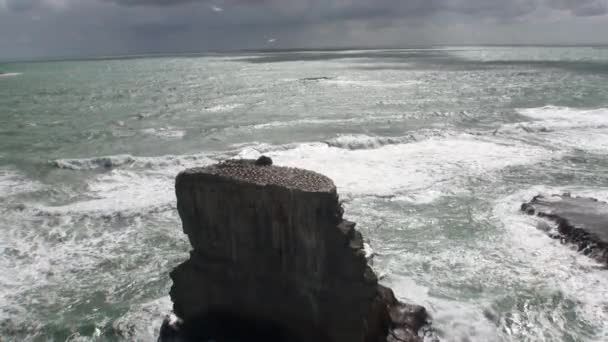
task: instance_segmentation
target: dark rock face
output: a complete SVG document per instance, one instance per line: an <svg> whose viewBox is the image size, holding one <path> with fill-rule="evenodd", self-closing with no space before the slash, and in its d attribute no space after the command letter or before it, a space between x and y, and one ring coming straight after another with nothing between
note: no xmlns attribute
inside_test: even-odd
<svg viewBox="0 0 608 342"><path fill-rule="evenodd" d="M557 223L558 234L554 237L559 238L564 242L576 244L580 252L608 265L608 203L602 202L592 198L573 197L568 194L562 195L555 195L548 197L540 195L535 197L528 203L522 204L521 210L530 215L537 215Z"/></svg>
<svg viewBox="0 0 608 342"><path fill-rule="evenodd" d="M174 312L184 323L165 323L160 336L170 336L172 341L250 341L353 342L422 341L416 332L427 323L428 317L425 308L399 303L391 290L379 285L375 273L367 264L362 236L355 228L355 224L344 220L335 185L329 178L311 171L273 166L271 161L229 161L208 167L188 170L179 174L176 181L178 209L186 233L193 247L190 259L171 272L173 286L170 293L174 304Z"/></svg>

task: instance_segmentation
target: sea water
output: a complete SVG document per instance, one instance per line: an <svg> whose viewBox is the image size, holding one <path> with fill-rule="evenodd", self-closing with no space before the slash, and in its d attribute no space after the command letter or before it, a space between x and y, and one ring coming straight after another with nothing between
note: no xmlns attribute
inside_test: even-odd
<svg viewBox="0 0 608 342"><path fill-rule="evenodd" d="M188 258L189 247L175 207L174 178L184 168L206 165L229 158L273 157L275 164L312 169L333 178L345 204L345 217L355 221L377 253L374 266L384 283L393 287L400 299L426 306L433 317L433 326L443 341L608 341L608 270L536 229L536 219L520 214L519 205L539 193L570 193L608 200L608 48L462 47L412 50L302 51L1 64L0 93L0 335L2 341L154 341L164 315L171 311L169 270Z"/></svg>

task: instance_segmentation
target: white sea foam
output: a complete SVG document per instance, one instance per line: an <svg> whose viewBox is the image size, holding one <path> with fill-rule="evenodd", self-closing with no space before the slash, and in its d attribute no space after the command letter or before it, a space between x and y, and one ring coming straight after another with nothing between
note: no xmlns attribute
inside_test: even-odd
<svg viewBox="0 0 608 342"><path fill-rule="evenodd" d="M124 170L114 170L110 172L99 175L89 183L87 194L90 199L59 206L37 206L37 209L46 214L72 214L83 213L97 215L113 215L119 213L126 215L136 213L143 213L152 210L170 209L174 201L173 186L174 175L163 173L154 174L128 171Z"/></svg>
<svg viewBox="0 0 608 342"><path fill-rule="evenodd" d="M87 184L86 199L81 199L75 202L62 205L46 205L38 204L33 207L38 214L49 215L83 215L104 216L121 215L126 216L150 212L155 212L172 209L174 205L175 198L173 185L175 176L185 168L205 166L215 162L204 154L195 155L147 157L135 157L127 155L82 159L60 160L51 163L62 168L80 171L86 171L103 169L105 172L92 175Z"/></svg>
<svg viewBox="0 0 608 342"><path fill-rule="evenodd" d="M425 130L420 130L404 136L389 137L379 136L371 136L363 134L343 135L324 141L328 146L353 150L364 149L376 149L388 145L405 144L432 138L446 138L452 136L456 136L455 132L436 129L427 129Z"/></svg>
<svg viewBox="0 0 608 342"><path fill-rule="evenodd" d="M243 106L243 104L238 103L235 103L231 104L221 104L204 108L205 111L208 112L214 113L227 112L233 111L233 110Z"/></svg>
<svg viewBox="0 0 608 342"><path fill-rule="evenodd" d="M405 144L386 145L375 149L351 150L329 146L323 143L314 143L302 144L295 148L287 150L273 151L266 153L274 159L276 164L315 170L328 176L336 181L340 191L356 195L389 196L404 192L443 191L447 190L445 184L458 177L481 175L513 165L531 164L552 157L545 149L516 144L510 144L486 141L467 135L461 135L448 138L433 138L422 141ZM252 147L242 151L238 157L243 158L257 158L262 154Z"/></svg>
<svg viewBox="0 0 608 342"><path fill-rule="evenodd" d="M170 298L167 296L144 304L132 306L127 313L114 322L113 326L117 333L123 338L128 341L154 341L158 338L161 325L164 318L171 310L172 304Z"/></svg>
<svg viewBox="0 0 608 342"><path fill-rule="evenodd" d="M16 170L12 168L0 168L0 198L7 197L22 193L31 192L35 191L42 188L42 184L36 181L31 180L21 174Z"/></svg>
<svg viewBox="0 0 608 342"><path fill-rule="evenodd" d="M375 137L364 135L341 135L339 137L325 141L329 146L354 150L361 149L372 149L381 147L386 145L399 144L415 141L414 136L398 137Z"/></svg>
<svg viewBox="0 0 608 342"><path fill-rule="evenodd" d="M483 311L479 307L479 303L458 302L444 298L433 297L429 295L429 288L418 284L409 278L392 274L385 280L394 291L396 295L406 302L419 304L424 306L432 311L434 328L438 329L437 333L442 341L450 342L473 341L498 341L500 338L495 325L484 316Z"/></svg>
<svg viewBox="0 0 608 342"><path fill-rule="evenodd" d="M608 109L604 108L596 109L578 109L566 107L548 106L536 108L519 109L518 113L534 120L530 122L523 122L512 124L507 124L500 128L499 131L521 131L533 133L547 133L558 132L562 133L569 130L577 130L608 129Z"/></svg>
<svg viewBox="0 0 608 342"><path fill-rule="evenodd" d="M134 164L136 159L130 155L116 155L114 156L110 156L90 158L74 159L60 159L49 162L55 167L63 169L84 170L109 169Z"/></svg>
<svg viewBox="0 0 608 342"><path fill-rule="evenodd" d="M493 216L505 230L505 245L516 266L518 280L536 288L538 292L558 293L567 300L576 301L576 314L582 316L582 319L603 330L596 336L608 336L608 326L604 325L608 318L608 293L605 286L608 281L608 273L600 271L601 267L598 263L576 251L572 246L564 245L557 240L552 239L544 232L536 228L540 219L523 214L519 210L521 203L526 202L539 193L551 194L569 191L577 195L589 195L602 199L608 198L608 189L585 189L581 187L553 188L541 186L537 186L514 193L497 201L493 211ZM594 341L603 341L601 337ZM507 268L508 264L502 267Z"/></svg>
<svg viewBox="0 0 608 342"><path fill-rule="evenodd" d="M21 73L7 73L1 74L0 72L0 77L9 77L21 75Z"/></svg>
<svg viewBox="0 0 608 342"><path fill-rule="evenodd" d="M183 138L186 134L186 131L184 130L168 127L166 128L151 128L143 129L142 132L146 134L168 139L179 139Z"/></svg>
<svg viewBox="0 0 608 342"><path fill-rule="evenodd" d="M322 119L302 119L283 121L274 121L260 124L252 125L251 129L267 129L288 127L301 126L316 126L332 124L340 124L349 125L365 123L375 123L402 120L411 117L415 117L419 116L419 113L404 113L399 115L391 115L369 116L350 118Z"/></svg>
<svg viewBox="0 0 608 342"><path fill-rule="evenodd" d="M120 165L128 165L132 168L122 168L112 169L97 175L89 181L87 195L89 199L59 206L36 206L39 211L46 214L67 214L84 213L96 215L111 215L119 213L126 215L152 211L171 209L175 200L173 184L175 176L185 168L205 166L214 162L213 160L201 155L191 155L189 156L135 157L127 156L122 156L117 159L125 162ZM98 168L101 160L101 167L105 167L105 160L111 160L118 157L108 157L64 161L62 165L70 165L73 170L93 170Z"/></svg>
<svg viewBox="0 0 608 342"><path fill-rule="evenodd" d="M250 127L253 129L268 129L284 127L290 127L304 125L322 125L336 123L343 123L352 122L356 119L300 119L302 120L279 121L274 121L261 124L257 124Z"/></svg>
<svg viewBox="0 0 608 342"><path fill-rule="evenodd" d="M558 125L569 128L572 127L604 127L608 126L608 108L590 109L579 109L567 107L551 106L544 106L546 107L521 109L518 112L523 115L538 120L542 120L546 122L552 122Z"/></svg>
<svg viewBox="0 0 608 342"><path fill-rule="evenodd" d="M326 79L320 81L323 83L339 86L358 87L364 87L387 88L392 88L409 87L414 86L420 84L420 81L416 81L388 82L379 80L357 79L349 79L339 78L337 79Z"/></svg>
<svg viewBox="0 0 608 342"><path fill-rule="evenodd" d="M546 107L522 109L518 113L535 120L531 122L524 122L505 125L498 130L499 133L535 133L530 139L558 147L573 149L580 149L597 153L608 153L608 108L590 109L578 109L566 107L546 106Z"/></svg>
<svg viewBox="0 0 608 342"><path fill-rule="evenodd" d="M46 318L28 311L27 306L33 303L62 312L69 312L78 306L90 305L91 297L94 293L103 295L106 303L118 303L126 291L133 291L132 286L145 288L145 284L156 283L165 276L168 270L166 264L174 259L181 260L187 257L187 243L181 234L175 234L178 224L175 215L165 224L151 223L163 219L164 213L146 215L146 219L134 219L119 225L92 217L86 216L79 218L69 214L54 217L33 215L26 210L18 212L10 212L4 215L4 221L11 226L3 231L3 240L6 250L0 254L0 321L5 329L7 322L14 325L16 334L26 333L31 336L38 334L40 327L35 325L39 319L46 325ZM115 324L121 335L130 336L129 340L148 341L150 335L155 333L161 322L156 313L164 309L166 314L171 306L160 304L155 312L153 303L149 305L135 306ZM88 336L72 335L79 340L98 340L95 336L100 334L106 321L102 318L98 329ZM164 241L158 245L150 244L151 238ZM159 246L168 241L173 248L167 249ZM26 321L10 321L21 317L27 317ZM139 297L141 289L131 297ZM167 232L159 232L165 225ZM69 283L69 291L65 291L65 285ZM74 292L84 294L75 297Z"/></svg>

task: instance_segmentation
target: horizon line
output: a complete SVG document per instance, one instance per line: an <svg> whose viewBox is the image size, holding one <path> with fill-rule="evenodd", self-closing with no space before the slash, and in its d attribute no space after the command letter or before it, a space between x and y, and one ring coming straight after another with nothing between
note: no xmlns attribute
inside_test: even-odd
<svg viewBox="0 0 608 342"><path fill-rule="evenodd" d="M316 51L362 51L385 50L427 50L451 48L472 48L495 47L537 47L542 48L561 47L565 48L569 47L588 48L608 48L608 43L598 43L596 44L445 44L400 46L382 46L372 47L356 46L334 47L311 47L289 48L256 48L234 49L220 49L174 52L149 52L128 54L92 55L88 55L78 56L74 55L58 56L46 56L26 58L8 58L4 59L0 57L0 63L33 63L56 62L110 60L149 58L180 57L214 55L222 55L252 53L280 53Z"/></svg>

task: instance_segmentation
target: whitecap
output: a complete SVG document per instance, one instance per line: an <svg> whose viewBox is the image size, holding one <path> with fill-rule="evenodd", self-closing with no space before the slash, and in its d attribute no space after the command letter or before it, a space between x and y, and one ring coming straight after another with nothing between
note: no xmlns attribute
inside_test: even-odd
<svg viewBox="0 0 608 342"><path fill-rule="evenodd" d="M416 81L388 82L379 80L359 79L349 79L339 78L337 79L326 79L320 81L323 83L339 86L354 87L364 87L387 88L392 88L409 87L417 85L422 82Z"/></svg>
<svg viewBox="0 0 608 342"><path fill-rule="evenodd" d="M232 104L221 104L204 108L204 111L213 113L228 112L243 106L243 104L238 103L234 103Z"/></svg>
<svg viewBox="0 0 608 342"><path fill-rule="evenodd" d="M132 164L135 162L135 158L130 155L116 155L114 156L108 156L91 158L73 159L59 159L50 161L51 165L61 169L83 170L109 169Z"/></svg>
<svg viewBox="0 0 608 342"><path fill-rule="evenodd" d="M360 134L362 135L341 135L336 138L325 141L330 147L335 147L353 150L362 149L375 149L386 145L399 144L411 142L416 140L413 136L399 137L376 137Z"/></svg>
<svg viewBox="0 0 608 342"><path fill-rule="evenodd" d="M208 164L211 160L207 154L194 154L192 155L169 155L153 157L144 157L128 155L118 155L88 158L74 159L60 159L49 161L50 164L58 168L80 171L93 170L111 170L119 168L165 169L176 167L188 167Z"/></svg>
<svg viewBox="0 0 608 342"><path fill-rule="evenodd" d="M9 77L21 75L21 73L0 73L0 77Z"/></svg>
<svg viewBox="0 0 608 342"><path fill-rule="evenodd" d="M249 126L252 129L268 129L289 127L302 126L317 126L333 124L351 125L354 124L371 123L395 121L402 120L407 118L419 116L419 113L406 113L398 115L368 116L351 118L321 119L316 119L312 118L280 121L275 121L257 124Z"/></svg>
<svg viewBox="0 0 608 342"><path fill-rule="evenodd" d="M186 131L169 127L167 128L151 128L143 129L142 132L146 134L168 139L179 139L183 138L186 134Z"/></svg>

